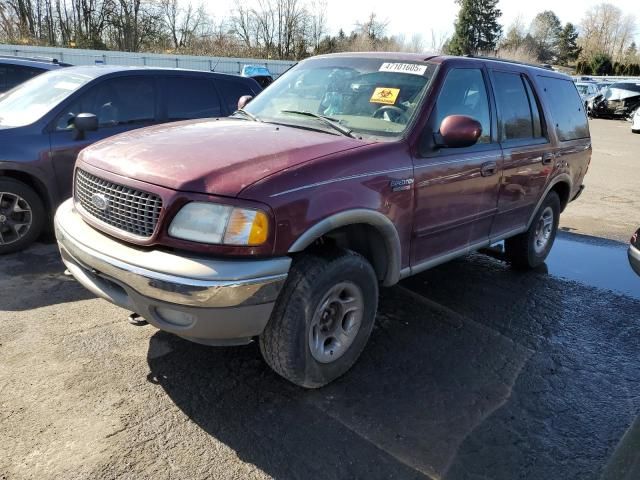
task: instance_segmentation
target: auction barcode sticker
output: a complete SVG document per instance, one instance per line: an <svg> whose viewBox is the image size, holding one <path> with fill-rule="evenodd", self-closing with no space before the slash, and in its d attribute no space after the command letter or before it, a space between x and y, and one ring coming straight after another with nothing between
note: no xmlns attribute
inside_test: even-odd
<svg viewBox="0 0 640 480"><path fill-rule="evenodd" d="M378 71L385 72L390 72L405 73L417 75L422 75L426 72L427 66L423 65L403 63L383 63Z"/></svg>

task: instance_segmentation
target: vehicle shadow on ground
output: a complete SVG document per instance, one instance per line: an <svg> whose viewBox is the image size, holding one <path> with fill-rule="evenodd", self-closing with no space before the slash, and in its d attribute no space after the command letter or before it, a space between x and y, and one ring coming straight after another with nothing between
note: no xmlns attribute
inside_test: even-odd
<svg viewBox="0 0 640 480"><path fill-rule="evenodd" d="M546 274L546 268L526 273L512 271L505 264L482 255L473 255L418 275L382 293L376 327L360 360L347 375L321 390L303 391L280 378L262 362L257 346L221 349L198 346L161 331L152 336L148 353L149 381L159 384L180 409L202 429L237 452L238 456L276 478L426 478L456 480L471 478L568 478L595 479L640 407L640 376L635 365L640 351L640 326L622 320L632 318L640 306L639 301L603 292Z"/></svg>
<svg viewBox="0 0 640 480"><path fill-rule="evenodd" d="M43 243L37 243L22 252L0 256L0 310L11 311L23 311L41 307L95 298L96 297L71 277L64 275L65 268L56 245L54 241L47 241Z"/></svg>
<svg viewBox="0 0 640 480"><path fill-rule="evenodd" d="M160 331L152 336L148 356L150 381L160 384L179 408L204 430L236 451L241 458L276 478L443 478L464 439L509 398L513 385L532 352L506 337L473 321L467 321L399 286L383 292L376 327L361 359L346 376L321 390L305 391L290 384L273 373L262 361L257 346L228 349L203 348Z"/></svg>

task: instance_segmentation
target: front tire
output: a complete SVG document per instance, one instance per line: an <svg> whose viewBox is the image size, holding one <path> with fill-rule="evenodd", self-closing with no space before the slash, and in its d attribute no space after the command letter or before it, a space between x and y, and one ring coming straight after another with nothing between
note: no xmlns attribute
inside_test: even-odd
<svg viewBox="0 0 640 480"><path fill-rule="evenodd" d="M0 254L6 254L22 250L35 241L40 235L46 222L46 216L43 203L38 194L30 187L22 182L9 178L0 178Z"/></svg>
<svg viewBox="0 0 640 480"><path fill-rule="evenodd" d="M376 275L370 263L360 255L350 251L339 250L328 254L318 253L303 254L294 261L286 284L277 302L269 322L259 340L260 347L264 360L277 373L294 384L307 388L318 388L327 384L346 373L357 360L368 340L374 323L378 300L378 283Z"/></svg>
<svg viewBox="0 0 640 480"><path fill-rule="evenodd" d="M536 213L530 227L526 232L505 240L505 252L507 260L517 269L533 269L543 264L550 252L556 237L558 227L561 206L558 194L552 191L547 196Z"/></svg>

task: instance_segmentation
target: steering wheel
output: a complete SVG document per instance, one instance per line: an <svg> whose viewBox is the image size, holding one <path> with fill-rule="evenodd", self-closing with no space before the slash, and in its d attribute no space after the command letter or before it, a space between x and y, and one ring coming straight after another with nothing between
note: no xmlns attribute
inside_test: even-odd
<svg viewBox="0 0 640 480"><path fill-rule="evenodd" d="M391 105L384 105L376 110L373 114L373 118L382 118L390 121L396 123L405 123L408 121L408 117L406 111L399 107Z"/></svg>

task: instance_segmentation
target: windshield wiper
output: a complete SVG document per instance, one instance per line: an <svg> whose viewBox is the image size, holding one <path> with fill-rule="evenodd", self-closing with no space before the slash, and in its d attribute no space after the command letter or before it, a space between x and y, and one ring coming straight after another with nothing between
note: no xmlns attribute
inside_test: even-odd
<svg viewBox="0 0 640 480"><path fill-rule="evenodd" d="M263 122L260 119L251 113L243 109L238 109L231 115L241 114L247 118L253 121L258 122Z"/></svg>
<svg viewBox="0 0 640 480"><path fill-rule="evenodd" d="M297 114L307 116L318 119L343 135L353 138L357 138L353 134L351 129L349 129L339 124L338 121L329 117L313 113L308 111L287 110L283 110L279 113Z"/></svg>

